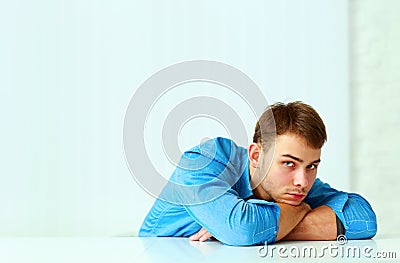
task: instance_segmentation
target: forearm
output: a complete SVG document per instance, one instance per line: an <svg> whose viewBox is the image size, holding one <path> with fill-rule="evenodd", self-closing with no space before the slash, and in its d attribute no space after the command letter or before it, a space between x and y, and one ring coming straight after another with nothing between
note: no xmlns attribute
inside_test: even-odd
<svg viewBox="0 0 400 263"><path fill-rule="evenodd" d="M277 203L280 208L279 229L276 241L278 241L282 239L287 235L292 232L295 228L303 219L311 209L306 203L302 203L301 205L297 206L290 205L282 203Z"/></svg>
<svg viewBox="0 0 400 263"><path fill-rule="evenodd" d="M330 207L326 206L321 206L312 210L294 227L292 231L283 238L285 240L333 240L337 238L336 216L334 211Z"/></svg>

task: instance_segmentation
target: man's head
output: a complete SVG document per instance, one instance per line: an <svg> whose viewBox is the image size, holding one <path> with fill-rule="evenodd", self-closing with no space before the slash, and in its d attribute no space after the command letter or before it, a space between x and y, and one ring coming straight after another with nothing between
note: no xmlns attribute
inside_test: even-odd
<svg viewBox="0 0 400 263"><path fill-rule="evenodd" d="M320 161L321 148L326 141L327 137L324 123L316 111L310 106L301 102L293 102L287 104L277 103L267 108L260 118L256 125L253 141L248 150L249 154L251 181L254 193L256 197L271 201L282 202L294 205L300 204L310 189L316 177L317 171L317 167Z"/></svg>

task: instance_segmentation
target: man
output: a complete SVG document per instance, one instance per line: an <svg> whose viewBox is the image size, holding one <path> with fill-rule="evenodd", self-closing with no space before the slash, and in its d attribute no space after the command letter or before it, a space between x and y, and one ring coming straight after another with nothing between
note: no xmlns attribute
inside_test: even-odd
<svg viewBox="0 0 400 263"><path fill-rule="evenodd" d="M371 238L376 234L377 228L376 217L369 203L360 195L336 190L315 177L320 160L321 149L327 138L324 123L316 111L310 106L301 102L293 102L287 104L277 103L269 107L262 115L256 125L253 141L247 150L224 138L217 138L205 142L184 153L179 165L172 175L170 180L146 217L140 230L139 236L177 236L188 237L192 240L205 241L212 237L225 244L239 246L272 243L281 240L334 240L338 235L345 234L348 239L358 239Z"/></svg>

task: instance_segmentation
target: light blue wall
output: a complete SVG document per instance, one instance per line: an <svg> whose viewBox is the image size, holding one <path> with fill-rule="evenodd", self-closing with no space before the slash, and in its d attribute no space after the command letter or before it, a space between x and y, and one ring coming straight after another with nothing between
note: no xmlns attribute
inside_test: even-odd
<svg viewBox="0 0 400 263"><path fill-rule="evenodd" d="M1 202L0 235L6 236L65 235L120 235L134 233L154 200L141 189L132 178L125 162L122 143L122 128L126 108L137 87L158 70L181 61L200 59L220 61L240 69L255 81L270 102L281 101L303 100L316 108L326 122L329 139L322 155L322 163L319 176L339 188L347 190L349 173L349 146L347 32L347 5L345 0L269 1L134 1L42 0L32 1L0 1L0 178L0 198ZM216 85L190 84L179 87L160 99L159 112L153 112L153 124L157 127L163 120L161 115L186 98L204 94L223 100L236 108L251 135L255 122L240 98ZM182 128L181 149L200 141L202 137L220 135L227 136L223 128L211 120L198 120ZM152 129L153 142L147 145L152 158L166 178L173 169L160 153L159 129ZM214 125L211 132L200 128L208 125Z"/></svg>

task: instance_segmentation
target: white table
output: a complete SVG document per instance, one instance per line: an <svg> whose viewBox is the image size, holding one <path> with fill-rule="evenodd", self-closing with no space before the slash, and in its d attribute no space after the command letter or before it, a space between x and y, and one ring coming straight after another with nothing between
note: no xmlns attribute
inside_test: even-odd
<svg viewBox="0 0 400 263"><path fill-rule="evenodd" d="M0 238L0 261L5 263L16 262L26 263L31 262L97 262L178 262L269 262L273 261L300 262L322 262L343 261L347 262L356 261L362 262L366 261L373 262L377 260L372 258L378 252L395 252L397 259L380 259L379 262L400 262L400 237L381 236L370 240L352 240L341 246L335 241L299 241L281 242L267 247L269 254L264 257L259 256L259 252L265 253L266 249L259 251L262 246L234 247L223 245L219 241L197 242L191 242L186 238L143 238L133 237L75 238ZM292 257L298 252L310 253L310 250L317 251L317 257L301 254L300 258ZM354 258L354 247L361 252L360 258ZM363 249L370 250L366 255L371 255L371 258L367 258L362 254ZM332 248L333 254L329 254L329 247L337 247L337 249ZM326 246L324 258L319 258ZM350 257L345 257L348 250ZM339 250L343 250L342 257ZM335 257L335 249L338 255Z"/></svg>

